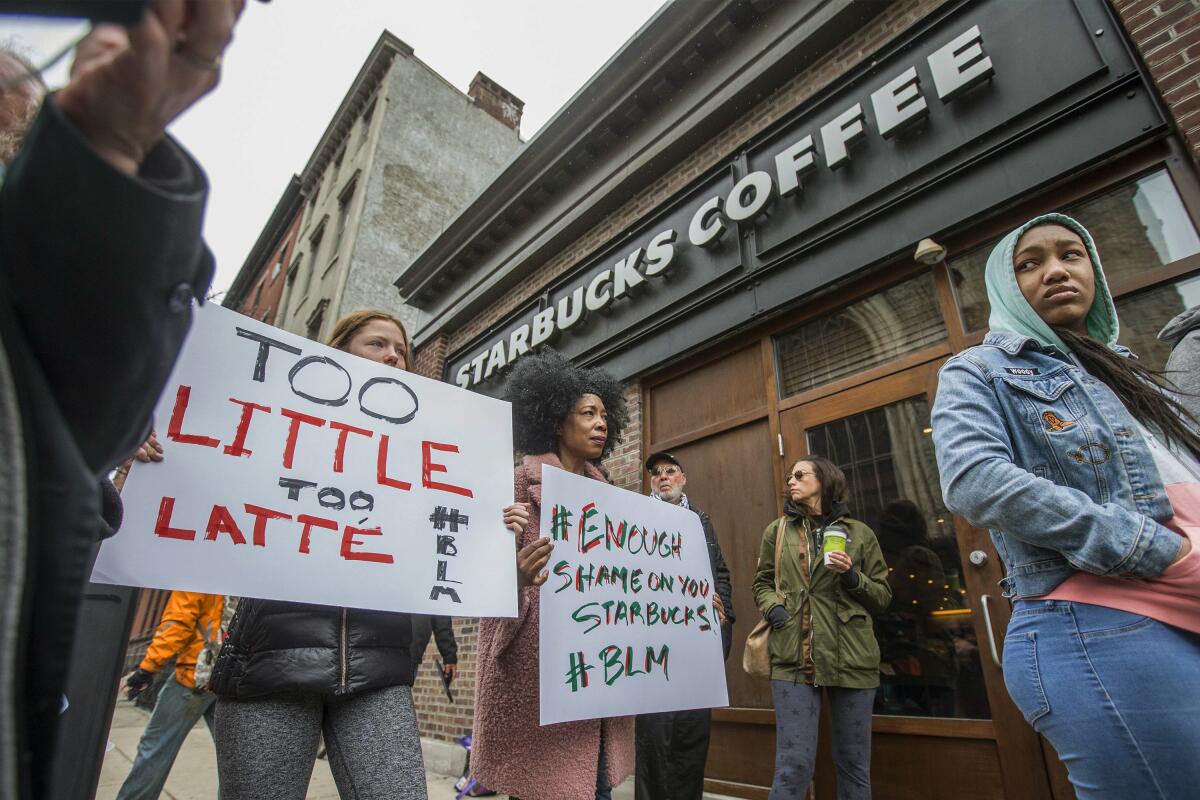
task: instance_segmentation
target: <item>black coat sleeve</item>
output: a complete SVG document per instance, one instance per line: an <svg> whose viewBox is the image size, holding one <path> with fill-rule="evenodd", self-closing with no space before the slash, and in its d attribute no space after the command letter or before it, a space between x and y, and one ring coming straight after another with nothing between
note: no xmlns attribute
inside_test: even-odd
<svg viewBox="0 0 1200 800"><path fill-rule="evenodd" d="M147 434L152 411L191 323L191 298L204 298L213 274L213 258L199 238L208 183L199 167L183 149L166 137L149 153L137 177L121 173L97 155L49 97L30 128L24 146L6 174L0 194L0 269L9 305L64 420L88 466L99 475L129 455Z"/></svg>
<svg viewBox="0 0 1200 800"><path fill-rule="evenodd" d="M449 616L431 615L429 618L431 622L436 644L444 664L457 664L457 645L452 626L452 620Z"/></svg>
<svg viewBox="0 0 1200 800"><path fill-rule="evenodd" d="M723 555L715 530L707 513L699 512L708 547L710 562L716 591L725 607L727 624L722 625L722 639L725 658L729 656L732 640L732 628L736 618L732 601L732 593L731 574Z"/></svg>

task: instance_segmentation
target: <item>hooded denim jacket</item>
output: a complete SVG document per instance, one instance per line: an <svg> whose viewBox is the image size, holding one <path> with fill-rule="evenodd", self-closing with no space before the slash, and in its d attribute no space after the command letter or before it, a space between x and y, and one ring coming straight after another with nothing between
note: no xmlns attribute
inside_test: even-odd
<svg viewBox="0 0 1200 800"><path fill-rule="evenodd" d="M1160 575L1178 555L1181 538L1158 523L1174 514L1149 449L1129 412L1107 386L1076 366L1057 349L1013 332L992 332L978 345L956 355L942 367L932 417L933 435L946 507L978 527L987 527L1008 574L1001 582L1005 597L1033 597L1047 594L1075 571L1144 578ZM1130 357L1128 349L1114 345L1114 351Z"/></svg>

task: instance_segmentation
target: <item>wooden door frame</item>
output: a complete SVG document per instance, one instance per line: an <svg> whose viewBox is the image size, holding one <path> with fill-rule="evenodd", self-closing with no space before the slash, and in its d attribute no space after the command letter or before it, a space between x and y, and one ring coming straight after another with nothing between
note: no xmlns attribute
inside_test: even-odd
<svg viewBox="0 0 1200 800"><path fill-rule="evenodd" d="M1004 570L987 532L973 527L956 515L952 516L972 621L979 648L983 682L991 713L991 719L873 716L872 731L957 738L980 738L995 741L1007 798L1052 798L1050 776L1045 766L1040 737L1034 732L1008 696L1000 665L992 658L992 646L999 655L1012 606L999 595L998 583ZM938 369L950 355L945 353L836 395L821 397L781 410L779 424L784 436L785 464L808 454L805 433L808 428L852 416L909 398L922 397L932 406L936 395ZM987 555L981 566L971 565L967 555L976 549ZM990 609L983 608L985 595ZM986 623L990 616L991 631Z"/></svg>

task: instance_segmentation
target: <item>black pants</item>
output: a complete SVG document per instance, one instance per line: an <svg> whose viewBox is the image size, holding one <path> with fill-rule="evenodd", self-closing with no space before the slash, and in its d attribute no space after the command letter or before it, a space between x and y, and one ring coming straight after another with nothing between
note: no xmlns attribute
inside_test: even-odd
<svg viewBox="0 0 1200 800"><path fill-rule="evenodd" d="M703 793L703 777L709 742L711 719L711 709L690 710L640 715L636 718L636 800L701 800Z"/></svg>

